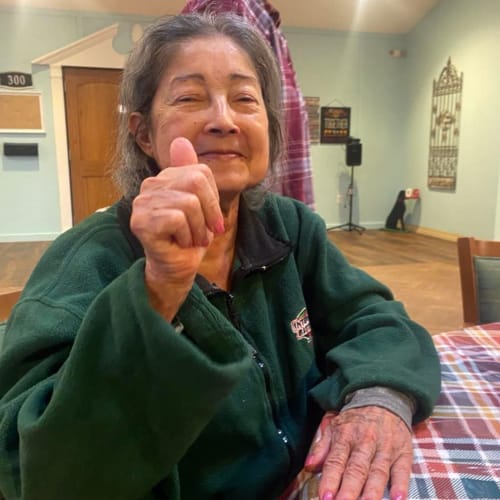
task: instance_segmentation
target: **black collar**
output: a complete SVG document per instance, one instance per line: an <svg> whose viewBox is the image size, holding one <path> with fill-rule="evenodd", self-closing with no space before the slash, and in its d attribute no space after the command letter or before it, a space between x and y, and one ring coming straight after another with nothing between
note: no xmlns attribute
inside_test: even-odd
<svg viewBox="0 0 500 500"><path fill-rule="evenodd" d="M249 209L246 203L241 198L238 217L238 231L236 243L236 250L240 265L236 272L240 278L257 271L263 271L285 259L290 253L292 249L291 242L283 240L271 235L255 211ZM130 229L131 201L123 198L117 203L117 216L121 229L133 252L135 259L144 257L144 251L142 245Z"/></svg>
<svg viewBox="0 0 500 500"><path fill-rule="evenodd" d="M248 274L254 271L264 271L269 267L274 265L286 258L292 250L292 244L288 241L283 240L271 234L259 216L256 211L250 210L242 198L240 205L238 219L238 231L236 245L237 255L240 261L240 271L244 274Z"/></svg>

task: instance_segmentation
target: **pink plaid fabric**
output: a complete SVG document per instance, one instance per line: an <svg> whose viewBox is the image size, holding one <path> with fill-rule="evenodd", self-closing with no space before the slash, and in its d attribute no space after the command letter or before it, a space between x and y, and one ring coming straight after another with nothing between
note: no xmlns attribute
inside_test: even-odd
<svg viewBox="0 0 500 500"><path fill-rule="evenodd" d="M314 198L312 180L312 171L310 159L308 117L304 100L297 82L286 39L279 29L281 21L279 12L266 0L189 0L183 10L182 13L201 12L209 11L217 13L232 12L245 18L262 33L270 44L279 62L282 78L282 107L285 125L286 147L285 160L278 166L276 179L272 189L284 195L298 199L314 209Z"/></svg>
<svg viewBox="0 0 500 500"><path fill-rule="evenodd" d="M500 322L432 336L440 357L442 376L442 390L433 414L430 418L414 427L414 461L408 498L421 500L452 499L500 499ZM316 498L318 476L302 471L280 500L303 500ZM387 491L384 498L389 498Z"/></svg>

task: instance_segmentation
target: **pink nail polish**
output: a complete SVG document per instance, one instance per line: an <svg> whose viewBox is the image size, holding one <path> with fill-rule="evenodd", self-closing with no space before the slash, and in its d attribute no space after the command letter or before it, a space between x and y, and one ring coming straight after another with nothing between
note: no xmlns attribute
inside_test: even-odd
<svg viewBox="0 0 500 500"><path fill-rule="evenodd" d="M217 222L215 226L215 230L216 234L223 234L225 231L225 227L223 218L220 218Z"/></svg>
<svg viewBox="0 0 500 500"><path fill-rule="evenodd" d="M310 466L314 463L315 459L314 455L309 455L306 460L305 463L305 467L309 467Z"/></svg>
<svg viewBox="0 0 500 500"><path fill-rule="evenodd" d="M332 492L328 491L322 496L322 500L333 500L334 497Z"/></svg>
<svg viewBox="0 0 500 500"><path fill-rule="evenodd" d="M396 494L391 495L391 500L405 500L405 496L400 492L394 493Z"/></svg>

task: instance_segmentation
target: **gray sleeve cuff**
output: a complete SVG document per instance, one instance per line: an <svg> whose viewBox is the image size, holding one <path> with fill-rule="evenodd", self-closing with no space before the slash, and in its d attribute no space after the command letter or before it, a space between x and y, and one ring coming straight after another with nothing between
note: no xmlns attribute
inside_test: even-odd
<svg viewBox="0 0 500 500"><path fill-rule="evenodd" d="M367 406L378 406L387 409L401 418L411 431L412 418L416 409L416 403L413 397L389 388L380 386L375 386L367 388L361 389L349 394L345 399L345 405L342 407L341 412L349 409Z"/></svg>

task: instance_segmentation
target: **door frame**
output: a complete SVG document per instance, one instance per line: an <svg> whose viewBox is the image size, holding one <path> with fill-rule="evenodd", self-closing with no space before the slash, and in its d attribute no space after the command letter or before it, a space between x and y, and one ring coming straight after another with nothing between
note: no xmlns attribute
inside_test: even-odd
<svg viewBox="0 0 500 500"><path fill-rule="evenodd" d="M61 233L72 226L72 209L67 137L67 131L62 66L75 66L92 68L123 69L126 56L115 51L113 47L113 41L117 34L119 25L116 23L55 51L33 60L31 64L45 65L49 66L52 99L53 125L57 168L60 214Z"/></svg>

